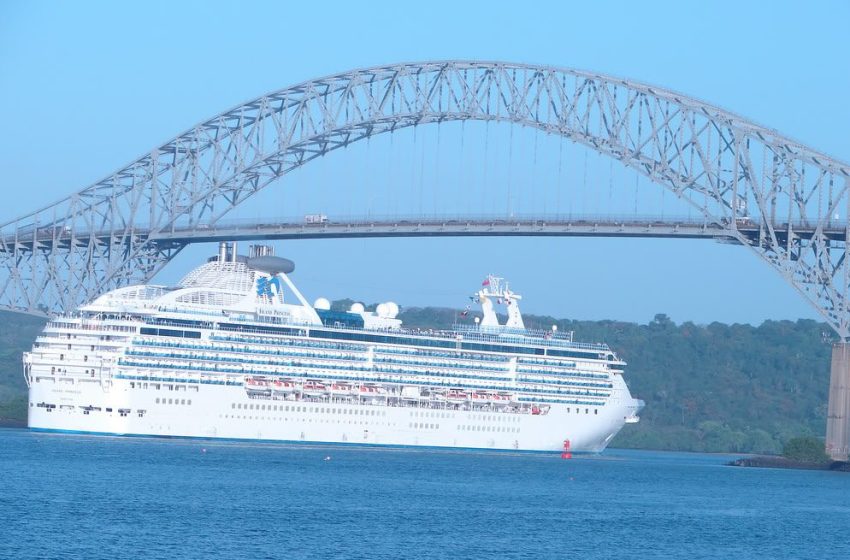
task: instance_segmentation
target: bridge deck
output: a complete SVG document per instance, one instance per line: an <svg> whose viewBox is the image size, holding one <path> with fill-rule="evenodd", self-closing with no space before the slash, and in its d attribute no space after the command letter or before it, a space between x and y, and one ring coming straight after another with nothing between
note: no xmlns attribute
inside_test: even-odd
<svg viewBox="0 0 850 560"><path fill-rule="evenodd" d="M577 217L548 219L483 219L445 218L369 219L363 218L327 221L320 223L288 220L236 221L176 227L166 231L152 232L143 226L132 231L137 238L150 238L160 245L171 245L228 240L254 240L394 237L519 236L677 238L703 238L740 243L737 233L754 243L763 232L761 224L744 219L734 224L722 224L684 219L621 219L606 217ZM19 250L53 242L59 246L71 244L85 245L93 238L108 243L113 233L109 231L71 231L47 226L0 237L0 252L11 250L16 244ZM811 237L817 229L803 224L782 224L775 227L781 242L791 234L799 238ZM846 240L846 223L837 223L821 231L828 239Z"/></svg>

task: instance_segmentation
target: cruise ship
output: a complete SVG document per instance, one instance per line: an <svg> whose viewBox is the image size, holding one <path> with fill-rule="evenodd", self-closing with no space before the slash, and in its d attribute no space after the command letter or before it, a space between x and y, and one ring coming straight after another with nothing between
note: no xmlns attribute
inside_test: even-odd
<svg viewBox="0 0 850 560"><path fill-rule="evenodd" d="M625 365L607 345L575 343L571 333L526 329L519 308L520 298L501 277L488 276L470 298L481 310L467 311L451 331L403 328L395 302L382 303L372 312L355 302L347 311L332 310L328 300L319 297L311 306L289 278L295 265L262 245L251 245L249 255L239 255L235 243L221 243L218 254L189 273L176 287L143 285L114 289L72 312L51 319L22 361L29 390L28 425L33 430L79 433L400 446L506 450L601 452L625 424L637 422L643 402L632 397L623 378Z"/></svg>

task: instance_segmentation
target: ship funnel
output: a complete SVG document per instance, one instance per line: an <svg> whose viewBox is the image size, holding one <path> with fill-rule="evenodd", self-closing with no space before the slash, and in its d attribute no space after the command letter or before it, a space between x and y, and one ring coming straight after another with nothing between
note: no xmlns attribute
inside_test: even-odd
<svg viewBox="0 0 850 560"><path fill-rule="evenodd" d="M249 249L249 258L265 257L270 256L274 256L274 247L267 245L251 245Z"/></svg>
<svg viewBox="0 0 850 560"><path fill-rule="evenodd" d="M236 242L220 242L219 247L219 251L218 258L219 262L237 262L237 246Z"/></svg>

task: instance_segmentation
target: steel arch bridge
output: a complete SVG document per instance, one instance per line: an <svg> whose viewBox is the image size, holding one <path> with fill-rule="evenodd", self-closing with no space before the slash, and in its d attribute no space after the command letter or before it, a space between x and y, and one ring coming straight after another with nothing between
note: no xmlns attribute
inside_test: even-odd
<svg viewBox="0 0 850 560"><path fill-rule="evenodd" d="M693 206L711 223L764 259L812 303L845 343L850 337L850 264L847 260L850 166L718 107L667 90L608 76L556 67L481 61L442 61L391 65L362 69L304 82L263 96L208 119L92 185L53 204L0 226L0 308L47 313L71 308L107 290L148 280L187 244L157 242L175 229L190 230L215 225L230 210L290 171L322 155L374 135L416 125L463 120L498 121L530 127L580 143L623 163ZM850 345L843 344L843 358L833 353L833 387L842 387L835 409L830 392L830 423L850 411ZM832 431L847 455L847 426ZM737 226L744 219L750 226L746 232Z"/></svg>
<svg viewBox="0 0 850 560"><path fill-rule="evenodd" d="M362 69L308 81L258 98L205 121L90 186L58 202L0 226L0 307L29 312L51 312L71 308L111 288L147 281L182 248L180 244L158 244L155 239L173 229L215 224L235 206L287 173L324 154L370 136L415 125L453 120L502 121L530 127L580 143L622 162L694 206L708 221L726 229L770 264L815 306L843 340L850 338L850 262L846 261L847 235L846 220L839 222L844 235L835 236L835 222L850 215L850 166L724 110L674 92L626 80L565 68L496 62L446 61L391 65ZM739 233L735 226L743 216L756 219L760 229L756 235ZM107 236L77 235L95 230L109 232ZM806 231L797 236L794 224Z"/></svg>

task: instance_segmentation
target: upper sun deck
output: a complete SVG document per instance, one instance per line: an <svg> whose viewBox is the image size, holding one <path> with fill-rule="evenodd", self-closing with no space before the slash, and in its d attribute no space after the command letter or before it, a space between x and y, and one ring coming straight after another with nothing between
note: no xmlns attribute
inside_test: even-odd
<svg viewBox="0 0 850 560"><path fill-rule="evenodd" d="M111 291L66 317L95 318L109 321L128 320L141 323L205 329L256 332L327 333L327 338L451 348L465 348L531 354L572 356L596 359L600 356L613 356L606 344L573 342L572 333L559 333L554 325L551 330L526 329L519 308L520 295L510 289L507 280L489 274L470 300L481 305L482 317L474 316L475 324L455 324L449 329L420 329L403 327L397 316L400 308L393 302L379 303L373 311L367 311L363 304L355 303L346 311L332 310L329 300L320 297L311 306L294 285L287 274L294 270L294 262L274 256L271 247L252 246L249 256L238 256L235 244L221 244L219 254L192 271L176 287L152 286L130 286ZM504 306L508 319L501 325L495 306ZM468 305L462 316L470 315Z"/></svg>
<svg viewBox="0 0 850 560"><path fill-rule="evenodd" d="M247 334L290 336L302 336L314 338L365 343L403 345L441 348L459 350L472 350L594 359L616 359L608 346L602 343L576 343L566 336L553 336L552 331L493 332L457 325L452 329L376 328L338 324L334 325L290 322L278 317L257 317L245 315L232 315L213 318L201 315L191 318L187 314L181 318L172 315L155 318L150 322L159 326L210 329Z"/></svg>

